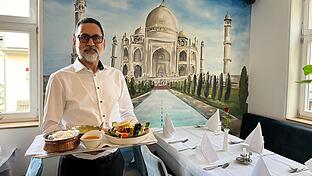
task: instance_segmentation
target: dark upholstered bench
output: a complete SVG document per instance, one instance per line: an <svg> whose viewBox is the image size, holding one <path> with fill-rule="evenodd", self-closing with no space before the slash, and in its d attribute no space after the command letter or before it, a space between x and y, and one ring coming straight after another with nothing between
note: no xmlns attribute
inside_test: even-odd
<svg viewBox="0 0 312 176"><path fill-rule="evenodd" d="M264 144L266 149L301 163L303 163L312 157L312 128L307 127L295 124L285 121L281 121L260 116L248 113L243 115L240 134L240 138L245 139L256 126L258 122L260 122L265 143Z"/></svg>

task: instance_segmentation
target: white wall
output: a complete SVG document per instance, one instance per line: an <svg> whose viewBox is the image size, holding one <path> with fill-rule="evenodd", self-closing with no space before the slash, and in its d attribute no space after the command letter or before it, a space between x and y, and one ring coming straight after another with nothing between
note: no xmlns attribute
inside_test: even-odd
<svg viewBox="0 0 312 176"><path fill-rule="evenodd" d="M248 100L250 113L256 114L278 119L285 119L286 115L288 72L288 68L290 32L290 8L291 0L256 0L252 8L250 43L250 58L248 74L249 74L249 96Z"/></svg>

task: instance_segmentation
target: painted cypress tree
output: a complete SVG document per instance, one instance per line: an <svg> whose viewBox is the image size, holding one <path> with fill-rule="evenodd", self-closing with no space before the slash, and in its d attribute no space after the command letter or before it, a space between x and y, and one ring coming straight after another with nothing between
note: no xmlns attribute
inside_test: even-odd
<svg viewBox="0 0 312 176"><path fill-rule="evenodd" d="M246 113L248 109L248 104L246 103L249 92L248 91L248 79L247 70L245 66L242 69L240 77L239 86L239 98L240 108L242 109L242 113Z"/></svg>
<svg viewBox="0 0 312 176"><path fill-rule="evenodd" d="M209 89L208 89L209 91L208 91L208 98L209 98L209 94L211 95L212 94L212 86L213 86L213 76L210 76L210 79L209 79ZM210 89L211 89L211 90ZM209 93L210 92L210 93Z"/></svg>
<svg viewBox="0 0 312 176"><path fill-rule="evenodd" d="M215 100L217 92L217 82L216 75L214 75L213 78L212 94L212 99L214 99Z"/></svg>
<svg viewBox="0 0 312 176"><path fill-rule="evenodd" d="M129 86L129 82L127 77L125 77L125 81L128 88Z"/></svg>
<svg viewBox="0 0 312 176"><path fill-rule="evenodd" d="M141 82L142 86L141 84L142 88L142 92L145 92L146 90L145 81L143 81Z"/></svg>
<svg viewBox="0 0 312 176"><path fill-rule="evenodd" d="M187 93L190 94L191 90L190 92L191 88L191 76L189 74L188 79L188 84L187 89Z"/></svg>
<svg viewBox="0 0 312 176"><path fill-rule="evenodd" d="M180 89L181 93L183 90L184 82L182 81L180 81L181 84Z"/></svg>
<svg viewBox="0 0 312 176"><path fill-rule="evenodd" d="M203 77L202 73L200 73L198 83L197 92L197 96L200 97L201 96L202 86Z"/></svg>
<svg viewBox="0 0 312 176"><path fill-rule="evenodd" d="M205 98L208 98L209 94L209 85L210 87L209 82L210 77L209 76L209 72L207 72L206 81L204 82L206 82L205 86L204 93Z"/></svg>
<svg viewBox="0 0 312 176"><path fill-rule="evenodd" d="M223 79L223 73L220 74L219 83L219 87L218 96L218 100L222 101L221 100L221 99L223 95L223 89L224 85L222 84L224 84Z"/></svg>
<svg viewBox="0 0 312 176"><path fill-rule="evenodd" d="M192 95L195 95L196 88L197 82L196 74L194 74L193 78L193 82Z"/></svg>
<svg viewBox="0 0 312 176"><path fill-rule="evenodd" d="M184 83L183 92L186 93L187 89L187 81L188 80L184 79Z"/></svg>
<svg viewBox="0 0 312 176"><path fill-rule="evenodd" d="M229 100L231 93L231 86L232 88L231 77L229 73L227 75L226 87L226 91L224 97L224 101L225 101Z"/></svg>
<svg viewBox="0 0 312 176"><path fill-rule="evenodd" d="M131 96L134 96L136 92L135 87L135 82L134 77L132 77L129 84L130 85L129 88L129 92Z"/></svg>

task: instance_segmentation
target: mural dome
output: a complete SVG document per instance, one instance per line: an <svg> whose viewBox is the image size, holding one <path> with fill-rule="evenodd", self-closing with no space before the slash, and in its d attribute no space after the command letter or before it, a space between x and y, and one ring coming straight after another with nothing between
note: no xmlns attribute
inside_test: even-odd
<svg viewBox="0 0 312 176"><path fill-rule="evenodd" d="M176 18L174 14L165 6L164 7L163 3L157 7L150 12L147 17L146 22L146 28L160 27L164 27L174 31L175 32L179 31L178 30L178 27Z"/></svg>
<svg viewBox="0 0 312 176"><path fill-rule="evenodd" d="M135 30L135 34L144 34L144 30L143 27L140 27Z"/></svg>
<svg viewBox="0 0 312 176"><path fill-rule="evenodd" d="M181 30L178 35L178 36L183 38L187 38L187 34L182 30Z"/></svg>

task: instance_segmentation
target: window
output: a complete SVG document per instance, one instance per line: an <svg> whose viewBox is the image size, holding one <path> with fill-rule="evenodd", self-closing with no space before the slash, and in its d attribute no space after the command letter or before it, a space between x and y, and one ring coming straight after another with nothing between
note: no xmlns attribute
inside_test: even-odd
<svg viewBox="0 0 312 176"><path fill-rule="evenodd" d="M37 11L37 0L0 0L0 123L14 122L38 120L38 99L39 95L38 90L39 83L38 68L37 29L37 18L38 20Z"/></svg>

